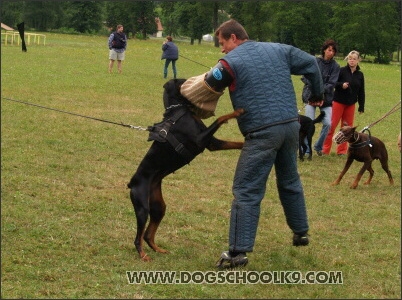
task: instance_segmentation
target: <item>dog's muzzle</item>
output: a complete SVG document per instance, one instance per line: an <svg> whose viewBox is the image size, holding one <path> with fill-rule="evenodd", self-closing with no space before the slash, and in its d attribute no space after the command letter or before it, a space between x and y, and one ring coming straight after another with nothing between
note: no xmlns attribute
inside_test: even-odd
<svg viewBox="0 0 402 300"><path fill-rule="evenodd" d="M340 131L333 136L333 141L337 143L337 144L341 144L348 141L349 138L345 136L343 132L341 131Z"/></svg>

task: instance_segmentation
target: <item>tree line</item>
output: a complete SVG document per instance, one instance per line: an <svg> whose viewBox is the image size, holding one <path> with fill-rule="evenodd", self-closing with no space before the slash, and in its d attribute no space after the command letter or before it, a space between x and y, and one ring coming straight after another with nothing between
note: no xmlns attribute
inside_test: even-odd
<svg viewBox="0 0 402 300"><path fill-rule="evenodd" d="M12 26L24 21L26 28L39 31L91 34L106 34L118 24L123 24L130 38L144 39L156 33L155 17L159 17L163 26L164 35L189 38L192 45L196 42L201 43L203 35L214 31L219 24L232 17L244 25L251 39L259 41L267 41L291 44L312 54L319 54L322 43L328 38L332 38L338 43L341 53L346 53L353 49L358 51L364 56L374 57L374 62L388 63L393 59L399 60L401 40L401 1L277 1L60 1L27 1L3 0L1 4L2 23ZM391 57L394 52L398 53L396 58ZM215 46L219 46L215 39Z"/></svg>

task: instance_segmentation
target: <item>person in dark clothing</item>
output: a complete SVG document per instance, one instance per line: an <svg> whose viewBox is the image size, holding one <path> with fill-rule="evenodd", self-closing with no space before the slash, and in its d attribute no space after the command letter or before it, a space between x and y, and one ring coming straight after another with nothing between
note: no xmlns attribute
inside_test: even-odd
<svg viewBox="0 0 402 300"><path fill-rule="evenodd" d="M165 59L164 72L164 78L167 78L168 68L169 64L172 63L172 69L175 80L177 77L176 61L177 61L179 53L178 48L173 42L171 36L167 36L167 37L162 46L163 53L162 54L162 58L160 59Z"/></svg>
<svg viewBox="0 0 402 300"><path fill-rule="evenodd" d="M325 112L325 116L322 122L322 128L319 136L314 145L314 149L320 157L322 155L323 145L331 125L332 103L335 85L338 79L340 68L339 64L333 59L337 52L337 44L331 39L324 41L321 50L321 56L316 58L322 75L324 87L324 104L319 108L320 112ZM305 115L313 120L315 119L316 106L308 105L308 99L302 99L305 104ZM309 89L310 85L307 79L303 75L302 80L305 84L304 89ZM307 152L313 151L313 149L307 149Z"/></svg>
<svg viewBox="0 0 402 300"><path fill-rule="evenodd" d="M260 213L260 204L266 193L266 183L273 167L275 169L276 185L287 223L293 235L293 246L305 246L309 244L308 232L309 228L303 188L297 168L297 154L299 135L299 128L297 104L291 75L305 75L311 83L312 96L309 100L311 104L320 106L323 101L323 85L320 71L315 57L293 46L284 44L252 41L241 24L232 19L222 24L215 32L222 50L226 55L219 60L216 66L207 73L199 76L202 80L188 80L181 86L181 93L192 102L202 93L191 94L192 91L202 87L211 91L211 96L220 91L215 97L220 97L228 86L231 101L234 109L244 108L245 113L237 118L238 126L245 139L236 168L232 190L234 198L231 208L229 235L229 251L224 251L217 263L218 268L245 266L249 262L246 253L253 251ZM190 86L193 81L200 87Z"/></svg>
<svg viewBox="0 0 402 300"><path fill-rule="evenodd" d="M125 53L127 45L127 37L123 31L124 28L123 25L117 25L116 31L110 34L108 41L109 53L109 73L112 73L113 69L114 61L117 60L117 65L119 74L120 73L122 73L122 62L125 58Z"/></svg>
<svg viewBox="0 0 402 300"><path fill-rule="evenodd" d="M344 122L353 127L355 110L355 104L357 101L359 105L358 110L360 114L364 113L365 105L365 82L363 74L358 63L361 60L359 52L353 50L346 56L345 60L347 60L347 65L340 69L339 77L336 84L332 109L331 127L324 143L323 154L329 154L331 150L333 134L340 121L341 121L341 127ZM347 153L348 143L347 142L337 145L336 153L339 155L344 155Z"/></svg>

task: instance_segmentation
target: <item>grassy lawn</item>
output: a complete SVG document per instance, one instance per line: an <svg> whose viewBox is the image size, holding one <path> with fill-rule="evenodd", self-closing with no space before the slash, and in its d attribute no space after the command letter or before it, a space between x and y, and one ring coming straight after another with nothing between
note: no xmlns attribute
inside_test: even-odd
<svg viewBox="0 0 402 300"><path fill-rule="evenodd" d="M299 249L291 246L291 233L286 225L275 186L275 173L271 173L262 207L255 248L244 271L299 271L303 274L309 271L341 271L344 284L128 284L126 271L215 271L214 265L222 251L227 249L232 180L239 152L234 150L218 153L204 152L189 165L164 179L163 190L168 210L155 239L160 246L169 250L169 254L155 253L145 248L154 261L147 263L140 261L133 245L136 226L134 213L126 185L150 145L146 131L139 131L10 101L2 97L25 101L48 107L107 120L145 127L160 121L162 116L163 63L160 59L162 39L130 40L122 74L108 74L107 37L47 34L46 45L28 45L28 52L23 53L19 46L1 46L1 298L308 298L400 298L401 192L401 155L397 148L397 139L401 126L400 110L371 127L371 134L380 138L386 145L389 155L389 164L396 184L391 186L378 161L372 163L375 174L371 186L364 186L365 174L356 191L348 188L362 164L355 162L338 186L330 186L344 166L345 158L334 155L323 157L313 156L313 161L299 162L299 170L305 190L310 225L311 245ZM381 118L401 99L401 77L399 65L380 65L360 63L366 79L366 113L356 114L355 123L359 130ZM177 63L179 77L187 78L209 71L204 65L212 67L223 54L211 44L191 45L186 41L177 41L182 56ZM230 121L215 135L220 138L242 140L236 121ZM220 100L216 115L226 114L232 110L227 90ZM295 87L301 109L302 84L299 77L294 77ZM314 142L321 128L317 125Z"/></svg>

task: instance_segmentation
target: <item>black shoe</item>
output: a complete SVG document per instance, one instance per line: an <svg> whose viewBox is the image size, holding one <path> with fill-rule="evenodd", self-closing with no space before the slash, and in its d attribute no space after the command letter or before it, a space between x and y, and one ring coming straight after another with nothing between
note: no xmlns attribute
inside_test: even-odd
<svg viewBox="0 0 402 300"><path fill-rule="evenodd" d="M245 252L241 252L236 254L237 255L231 255L229 251L224 251L221 255L220 259L216 262L216 267L220 269L231 268L242 267L247 265L248 261L248 259Z"/></svg>
<svg viewBox="0 0 402 300"><path fill-rule="evenodd" d="M309 244L309 240L308 235L307 233L303 234L294 234L293 237L293 246L307 246Z"/></svg>
<svg viewBox="0 0 402 300"><path fill-rule="evenodd" d="M316 151L318 156L322 156L323 155L322 151L318 150Z"/></svg>

